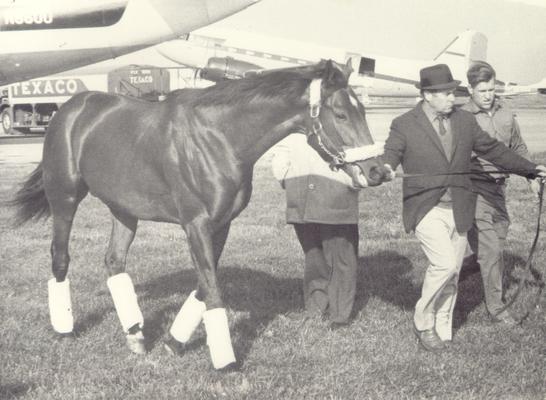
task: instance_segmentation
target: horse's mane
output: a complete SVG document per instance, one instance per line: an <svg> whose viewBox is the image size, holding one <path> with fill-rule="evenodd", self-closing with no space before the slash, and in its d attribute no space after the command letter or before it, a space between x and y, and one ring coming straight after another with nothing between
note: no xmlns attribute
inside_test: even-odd
<svg viewBox="0 0 546 400"><path fill-rule="evenodd" d="M301 98L313 78L320 76L324 69L323 62L316 65L282 69L259 72L241 79L221 81L212 86L202 89L182 89L171 92L168 97L183 98L186 105L193 106L232 105L247 104L256 101L280 98L285 100Z"/></svg>

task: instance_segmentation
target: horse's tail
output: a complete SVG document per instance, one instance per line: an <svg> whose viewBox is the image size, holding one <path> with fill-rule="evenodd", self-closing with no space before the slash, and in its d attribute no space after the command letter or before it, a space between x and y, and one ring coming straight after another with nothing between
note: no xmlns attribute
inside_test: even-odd
<svg viewBox="0 0 546 400"><path fill-rule="evenodd" d="M14 220L14 225L17 226L21 225L31 220L38 220L42 218L46 218L50 216L50 208L45 193L43 182L43 173L42 164L40 163L27 179L19 191L18 190L13 199L12 199L7 202L8 206L18 208Z"/></svg>

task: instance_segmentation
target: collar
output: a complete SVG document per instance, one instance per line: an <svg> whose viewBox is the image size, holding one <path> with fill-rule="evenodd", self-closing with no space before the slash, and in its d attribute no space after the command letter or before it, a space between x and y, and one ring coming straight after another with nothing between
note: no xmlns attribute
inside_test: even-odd
<svg viewBox="0 0 546 400"><path fill-rule="evenodd" d="M499 97L495 97L495 99L492 107L491 110L485 110L481 109L474 101L471 97L468 102L465 106L464 108L468 111L472 112L473 114L484 113L488 114L491 111L494 113L499 110L502 106L502 103Z"/></svg>
<svg viewBox="0 0 546 400"><path fill-rule="evenodd" d="M422 109L425 114L431 123L435 121L438 116L438 114L424 99L422 102ZM449 119L450 115L451 114L447 114L443 116L446 120Z"/></svg>

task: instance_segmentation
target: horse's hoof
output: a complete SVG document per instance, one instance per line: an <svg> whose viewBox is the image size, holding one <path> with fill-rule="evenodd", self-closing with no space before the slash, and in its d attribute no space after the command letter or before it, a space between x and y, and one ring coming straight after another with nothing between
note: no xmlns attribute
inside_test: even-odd
<svg viewBox="0 0 546 400"><path fill-rule="evenodd" d="M129 348L133 353L138 354L145 354L146 352L145 342L144 337L142 331L137 331L136 333L132 334L127 334L126 336L127 344Z"/></svg>
<svg viewBox="0 0 546 400"><path fill-rule="evenodd" d="M215 369L216 372L224 374L225 373L237 372L241 370L242 366L238 361L237 361L230 363L225 366L221 368Z"/></svg>
<svg viewBox="0 0 546 400"><path fill-rule="evenodd" d="M76 339L76 335L75 332L68 332L62 333L56 332L56 334L55 336L57 340L62 341L72 341Z"/></svg>
<svg viewBox="0 0 546 400"><path fill-rule="evenodd" d="M176 356L181 356L185 353L186 349L186 345L183 343L178 341L171 336L169 336L169 337L165 339L163 345L164 345L164 349L171 355Z"/></svg>

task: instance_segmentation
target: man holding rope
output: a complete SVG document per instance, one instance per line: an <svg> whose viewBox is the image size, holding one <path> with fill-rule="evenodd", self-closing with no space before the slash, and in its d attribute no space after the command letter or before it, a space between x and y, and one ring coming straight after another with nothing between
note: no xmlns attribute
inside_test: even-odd
<svg viewBox="0 0 546 400"><path fill-rule="evenodd" d="M469 175L471 156L473 151L481 157L503 168L528 177L546 177L546 167L537 165L520 156L482 130L472 113L454 108L455 97L454 92L460 82L453 79L448 66L443 63L421 69L419 87L423 99L415 108L393 120L388 138L385 144L384 164L394 170L401 164L406 176L403 185L403 221L407 232L414 231L429 262L424 279L421 296L416 305L413 319L415 332L421 346L428 351L442 352L452 340L452 318L456 299L459 273L467 243L467 234L473 223L476 204L476 194Z"/></svg>
<svg viewBox="0 0 546 400"><path fill-rule="evenodd" d="M468 234L469 245L476 256L482 276L486 308L494 321L514 326L517 322L505 308L502 299L502 284L504 268L503 255L503 247L508 231L510 221L506 206L505 191L508 174L496 174L496 176L480 173L484 171L499 171L494 165L473 154L471 169L480 172L471 178L478 193L475 219L472 227ZM519 125L511 109L495 95L495 83L496 73L491 65L483 61L477 61L468 69L467 76L471 98L461 109L473 113L481 128L521 156L530 159L530 155L526 145L521 136ZM538 187L535 180L531 180L531 190L538 194Z"/></svg>

